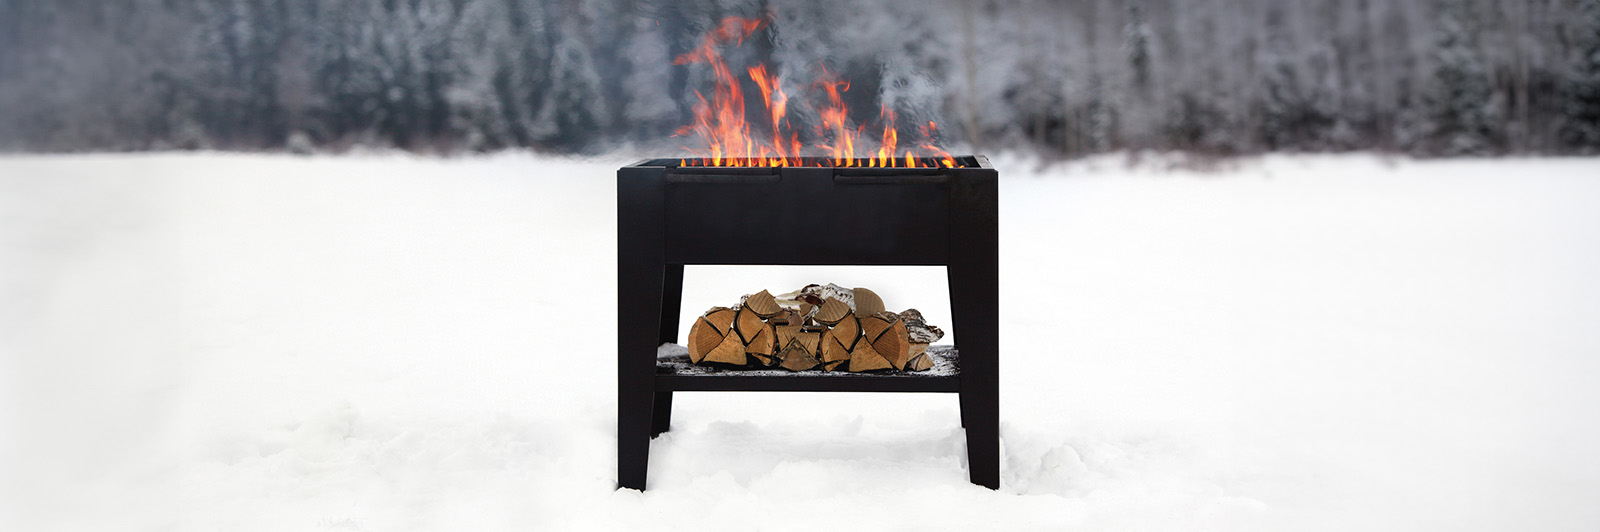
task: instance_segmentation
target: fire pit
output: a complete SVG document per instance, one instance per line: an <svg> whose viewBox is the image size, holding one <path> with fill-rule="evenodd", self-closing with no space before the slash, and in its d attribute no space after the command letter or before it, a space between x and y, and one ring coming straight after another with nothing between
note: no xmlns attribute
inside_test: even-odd
<svg viewBox="0 0 1600 532"><path fill-rule="evenodd" d="M618 171L618 485L625 488L645 489L650 438L670 429L672 396L675 391L957 392L963 425L966 429L970 481L997 490L998 486L997 174L984 156L907 158L845 159L798 157L736 161L689 159L654 159L623 167ZM715 371L655 357L659 344L677 341L685 264L761 265L946 265L957 345L929 348L938 363L933 371L862 374Z"/></svg>

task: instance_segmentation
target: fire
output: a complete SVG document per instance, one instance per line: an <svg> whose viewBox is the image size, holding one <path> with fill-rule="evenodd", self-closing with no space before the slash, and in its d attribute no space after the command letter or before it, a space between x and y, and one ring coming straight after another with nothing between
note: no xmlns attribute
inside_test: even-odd
<svg viewBox="0 0 1600 532"><path fill-rule="evenodd" d="M810 149L827 157L803 157L806 148L787 117L790 99L782 87L780 77L762 64L746 68L741 76L735 75L720 51L724 46L740 44L765 25L764 20L727 17L715 28L706 34L695 49L676 58L674 65L701 63L709 65L716 84L709 99L697 89L693 123L681 128L673 136L695 135L705 142L705 152L690 151L696 157L680 159L681 166L828 166L851 167L953 167L957 164L951 155L933 145L936 124L930 121L922 130L924 141L918 146L933 153L935 157L918 157L910 149L899 155L899 135L895 125L895 113L886 106L880 110L879 119L882 129L878 149L864 157L858 156L857 147L867 125L852 125L843 96L850 88L849 82L840 80L824 67L821 78L812 86L822 91L826 101L807 108L816 110L821 123L815 132L817 141ZM744 85L746 78L759 90L762 105L766 111L767 131L757 135L745 114L746 103Z"/></svg>

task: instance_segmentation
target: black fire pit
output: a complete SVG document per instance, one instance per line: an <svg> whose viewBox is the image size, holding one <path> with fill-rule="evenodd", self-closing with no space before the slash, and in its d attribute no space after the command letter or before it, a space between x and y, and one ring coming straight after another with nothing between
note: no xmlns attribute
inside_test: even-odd
<svg viewBox="0 0 1600 532"><path fill-rule="evenodd" d="M997 173L984 156L958 156L943 163L924 160L921 168L869 168L826 166L826 159L805 159L798 165L779 167L709 167L679 159L645 160L618 170L618 485L625 488L645 489L650 438L669 429L673 391L958 392L962 425L966 430L970 481L994 489L998 489L998 316ZM869 374L702 371L671 360L657 361L657 346L677 340L685 264L772 265L946 265L956 341L955 348L930 348L939 365L927 373L895 372Z"/></svg>

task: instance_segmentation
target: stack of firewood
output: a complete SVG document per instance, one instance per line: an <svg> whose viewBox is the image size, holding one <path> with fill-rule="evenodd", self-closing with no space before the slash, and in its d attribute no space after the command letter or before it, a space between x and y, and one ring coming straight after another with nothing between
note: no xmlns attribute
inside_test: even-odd
<svg viewBox="0 0 1600 532"><path fill-rule="evenodd" d="M886 312L882 298L866 288L849 289L830 284L809 286L777 297L765 290L743 297L740 304L733 307L715 307L703 314L690 329L687 347L691 361L698 364L709 363L759 368L779 367L792 371L819 369L823 371L924 370L934 366L926 351L929 344L944 336L939 328L925 323L919 311L911 309L898 313Z"/></svg>

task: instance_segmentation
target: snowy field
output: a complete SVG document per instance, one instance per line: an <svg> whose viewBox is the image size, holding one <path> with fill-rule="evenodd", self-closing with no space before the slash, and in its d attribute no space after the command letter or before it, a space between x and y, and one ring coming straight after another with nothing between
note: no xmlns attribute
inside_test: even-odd
<svg viewBox="0 0 1600 532"><path fill-rule="evenodd" d="M955 396L904 394L679 394L672 431L652 443L649 492L614 490L615 168L626 161L566 161L519 154L457 159L156 154L64 157L0 156L0 530L367 531L402 530L905 530L1600 531L1600 237L1600 160L1388 161L1372 156L1280 156L1242 160L1211 171L1163 170L1110 157L1043 169L1026 159L996 158L1002 177L1001 491L968 485ZM949 324L941 269L690 269L685 306L690 314L761 288L788 290L810 281L879 287L891 307L921 307L933 323Z"/></svg>

